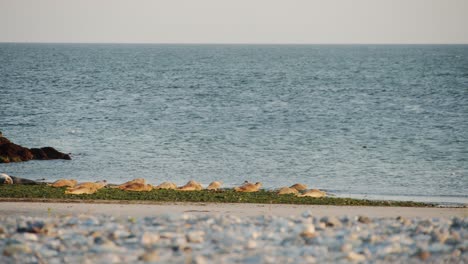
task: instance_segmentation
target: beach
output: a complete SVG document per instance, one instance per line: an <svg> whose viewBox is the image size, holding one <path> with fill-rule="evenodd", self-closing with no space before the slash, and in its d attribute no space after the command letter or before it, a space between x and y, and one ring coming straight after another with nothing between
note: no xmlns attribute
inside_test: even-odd
<svg viewBox="0 0 468 264"><path fill-rule="evenodd" d="M284 217L295 215L308 211L315 216L334 216L338 217L347 216L358 216L362 215L370 217L385 218L394 218L399 216L411 218L417 217L424 218L446 218L457 217L464 218L468 217L468 208L458 207L436 208L400 207L344 206L310 205L278 204L259 204L237 203L155 203L138 201L138 202L101 201L71 202L64 203L56 202L4 202L9 200L4 198L0 204L0 215L20 215L36 217L43 217L52 215L68 215L87 214L96 215L98 214L109 215L116 217L148 217L166 214L180 214L184 213L210 215L226 214L233 215L240 217L246 217L266 215ZM10 201L18 200L17 198Z"/></svg>
<svg viewBox="0 0 468 264"><path fill-rule="evenodd" d="M419 263L428 261L434 263L466 263L468 259L468 208L427 208L387 207L262 204L176 203L136 203L103 201L82 203L46 202L19 202L3 200L0 205L0 249L3 253L5 263L23 263L27 262L50 263L141 263L145 262L168 263L358 263L366 262L379 263Z"/></svg>

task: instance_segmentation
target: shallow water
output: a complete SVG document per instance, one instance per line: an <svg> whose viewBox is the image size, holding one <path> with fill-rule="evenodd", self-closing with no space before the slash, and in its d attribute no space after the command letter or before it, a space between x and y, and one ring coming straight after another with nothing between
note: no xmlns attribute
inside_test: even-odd
<svg viewBox="0 0 468 264"><path fill-rule="evenodd" d="M468 52L468 45L425 46L345 45L327 46L313 45L151 45L41 44L0 44L0 130L15 143L30 147L52 146L62 151L72 153L72 161L35 161L0 165L0 171L32 179L44 178L51 180L64 177L85 180L107 179L112 182L121 182L137 177L143 177L154 183L171 180L179 184L193 178L206 184L213 180L222 180L227 187L246 181L262 181L267 189L301 182L339 194L401 196L450 197L466 201L468 186Z"/></svg>

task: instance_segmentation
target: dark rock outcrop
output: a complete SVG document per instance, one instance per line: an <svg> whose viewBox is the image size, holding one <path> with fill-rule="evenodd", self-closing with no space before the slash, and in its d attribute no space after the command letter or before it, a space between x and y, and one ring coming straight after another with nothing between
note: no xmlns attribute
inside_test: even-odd
<svg viewBox="0 0 468 264"><path fill-rule="evenodd" d="M41 160L59 159L72 160L69 154L62 153L51 147L35 148L29 149L13 143L6 138L0 135L0 163L18 162L32 160L34 159Z"/></svg>

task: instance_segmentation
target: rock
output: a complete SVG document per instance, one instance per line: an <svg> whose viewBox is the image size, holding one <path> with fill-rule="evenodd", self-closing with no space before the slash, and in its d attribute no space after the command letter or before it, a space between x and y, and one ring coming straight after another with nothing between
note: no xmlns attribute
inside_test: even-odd
<svg viewBox="0 0 468 264"><path fill-rule="evenodd" d="M71 160L71 158L68 154L62 153L51 147L35 148L30 149L13 143L4 137L0 137L0 163L18 162L25 161L34 160L32 159L41 160L60 159Z"/></svg>
<svg viewBox="0 0 468 264"><path fill-rule="evenodd" d="M350 252L352 250L353 246L351 244L347 243L344 244L340 247L342 248L340 248L342 252Z"/></svg>
<svg viewBox="0 0 468 264"><path fill-rule="evenodd" d="M156 243L160 240L160 236L157 234L145 232L142 236L141 239L141 243L145 246L150 246Z"/></svg>
<svg viewBox="0 0 468 264"><path fill-rule="evenodd" d="M248 249L252 250L256 248L257 248L257 244L256 241L253 240L249 240L246 245L246 249Z"/></svg>
<svg viewBox="0 0 468 264"><path fill-rule="evenodd" d="M358 219L359 222L362 223L367 224L371 223L371 221L369 217L365 216L359 216Z"/></svg>
<svg viewBox="0 0 468 264"><path fill-rule="evenodd" d="M317 236L317 233L315 231L315 227L312 225L308 225L300 234L301 237L306 238L313 238Z"/></svg>
<svg viewBox="0 0 468 264"><path fill-rule="evenodd" d="M431 253L427 251L423 250L421 250L417 255L422 261L426 261L427 260L431 257Z"/></svg>
<svg viewBox="0 0 468 264"><path fill-rule="evenodd" d="M29 241L37 241L39 240L37 235L33 233L24 233L24 238Z"/></svg>
<svg viewBox="0 0 468 264"><path fill-rule="evenodd" d="M17 232L22 233L28 232L27 233L45 234L49 232L49 227L45 222L41 221L36 221L34 222L27 222L25 226L18 226L17 231Z"/></svg>
<svg viewBox="0 0 468 264"><path fill-rule="evenodd" d="M354 252L349 252L347 256L347 259L351 261L361 262L366 260L366 259L365 255L356 253Z"/></svg>
<svg viewBox="0 0 468 264"><path fill-rule="evenodd" d="M320 219L320 223L321 222L325 223L326 227L334 227L338 228L342 227L342 225L339 219L335 217L324 217Z"/></svg>
<svg viewBox="0 0 468 264"><path fill-rule="evenodd" d="M62 153L56 150L55 148L51 147L42 147L44 148L36 149L30 149L34 156L34 159L43 160L56 159L60 159L71 160L71 158L68 154Z"/></svg>
<svg viewBox="0 0 468 264"><path fill-rule="evenodd" d="M186 236L187 241L191 243L202 243L204 240L204 235L205 235L203 231L193 231L189 233Z"/></svg>
<svg viewBox="0 0 468 264"><path fill-rule="evenodd" d="M17 145L13 143L5 143L0 145L0 163L19 162L23 161L27 161L33 159L33 155L30 150L21 146Z"/></svg>
<svg viewBox="0 0 468 264"><path fill-rule="evenodd" d="M153 250L151 251L146 252L138 258L140 260L144 262L155 262L159 260L159 256L157 252L158 251Z"/></svg>
<svg viewBox="0 0 468 264"><path fill-rule="evenodd" d="M28 254L32 252L31 248L28 245L24 244L12 244L5 247L3 253L4 256L13 256L19 254Z"/></svg>
<svg viewBox="0 0 468 264"><path fill-rule="evenodd" d="M204 264L208 263L208 262L205 257L204 257L200 255L196 256L193 260L193 263L196 264Z"/></svg>

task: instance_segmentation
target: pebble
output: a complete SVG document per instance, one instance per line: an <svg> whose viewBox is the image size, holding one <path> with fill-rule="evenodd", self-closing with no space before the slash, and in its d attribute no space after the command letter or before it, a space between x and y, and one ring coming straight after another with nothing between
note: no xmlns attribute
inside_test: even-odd
<svg viewBox="0 0 468 264"><path fill-rule="evenodd" d="M365 216L359 216L358 219L359 222L362 223L367 224L371 223L371 221L369 217Z"/></svg>
<svg viewBox="0 0 468 264"><path fill-rule="evenodd" d="M310 225L306 226L304 230L300 233L300 236L306 238L313 238L317 236L316 232L315 231L315 227L313 225Z"/></svg>
<svg viewBox="0 0 468 264"><path fill-rule="evenodd" d="M156 243L160 240L160 236L158 234L146 232L142 235L141 239L141 243L145 246L150 246Z"/></svg>
<svg viewBox="0 0 468 264"><path fill-rule="evenodd" d="M159 256L157 252L158 251L153 250L152 251L146 252L139 257L139 261L140 260L144 262L155 262L159 260Z"/></svg>
<svg viewBox="0 0 468 264"><path fill-rule="evenodd" d="M6 256L12 256L20 254L27 254L31 253L31 249L28 245L24 244L13 244L6 246L3 251L3 255Z"/></svg>
<svg viewBox="0 0 468 264"><path fill-rule="evenodd" d="M342 223L341 222L338 218L334 217L324 217L319 220L323 223L325 223L326 227L334 227L338 228L342 227Z"/></svg>
<svg viewBox="0 0 468 264"><path fill-rule="evenodd" d="M193 231L187 234L187 241L191 243L202 243L204 239L204 232L202 231Z"/></svg>
<svg viewBox="0 0 468 264"><path fill-rule="evenodd" d="M356 253L354 252L349 252L347 256L347 259L352 261L361 262L366 260L366 259L365 255Z"/></svg>
<svg viewBox="0 0 468 264"><path fill-rule="evenodd" d="M462 263L468 259L468 228L466 219L460 218L421 219L417 218L369 218L365 216L353 218L315 217L308 211L301 215L285 217L262 216L254 217L240 217L229 215L210 216L194 214L148 217L132 221L100 215L35 218L30 217L0 216L1 229L0 250L2 263L124 263L147 262L172 263L263 263L320 263L367 262L418 263L422 261L429 261L437 263Z"/></svg>
<svg viewBox="0 0 468 264"><path fill-rule="evenodd" d="M425 261L427 260L431 257L431 253L427 251L423 250L424 251L420 251L418 254L418 256L421 260Z"/></svg>

